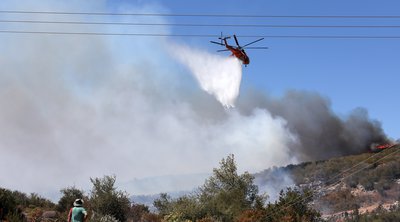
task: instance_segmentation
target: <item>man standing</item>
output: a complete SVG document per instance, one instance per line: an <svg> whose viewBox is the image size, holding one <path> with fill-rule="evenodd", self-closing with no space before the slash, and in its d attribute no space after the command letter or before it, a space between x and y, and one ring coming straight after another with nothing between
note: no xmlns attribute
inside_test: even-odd
<svg viewBox="0 0 400 222"><path fill-rule="evenodd" d="M83 207L83 202L85 202L81 199L76 199L73 204L74 207L70 209L68 216L68 222L83 222L86 220L87 216L87 212Z"/></svg>

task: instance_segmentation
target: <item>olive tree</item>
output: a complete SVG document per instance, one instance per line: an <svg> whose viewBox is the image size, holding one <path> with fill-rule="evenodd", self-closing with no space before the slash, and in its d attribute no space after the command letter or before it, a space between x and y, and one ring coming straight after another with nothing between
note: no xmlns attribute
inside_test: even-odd
<svg viewBox="0 0 400 222"><path fill-rule="evenodd" d="M96 214L105 215L109 215L120 221L126 221L127 217L130 207L130 203L128 195L126 192L120 191L115 187L116 177L114 176L105 176L102 178L98 178L90 179L93 185L90 196L90 200L91 206L95 213Z"/></svg>
<svg viewBox="0 0 400 222"><path fill-rule="evenodd" d="M213 169L213 175L207 179L204 185L200 188L199 201L203 207L203 210L208 214L214 214L209 216L217 217L219 220L226 221L231 221L245 210L259 208L263 207L264 197L258 194L258 188L254 183L254 176L247 172L238 175L236 163L235 164L234 155L230 154L226 159L222 159L220 163L220 168Z"/></svg>
<svg viewBox="0 0 400 222"><path fill-rule="evenodd" d="M60 212L64 212L69 210L73 205L73 203L76 199L80 198L81 199L86 199L88 198L84 198L84 192L74 187L69 187L62 189L60 192L63 194L59 201L57 206L57 210Z"/></svg>
<svg viewBox="0 0 400 222"><path fill-rule="evenodd" d="M233 155L229 155L226 159L222 159L220 163L220 168L213 169L213 175L209 177L196 193L175 199L171 199L168 195L162 194L154 203L155 207L159 210L160 215L164 217L167 221L182 221L189 220L194 221L203 219L204 220L229 221L233 221L244 211L252 209L258 209L263 207L264 197L258 194L258 188L254 183L254 177L247 172L238 175L236 164Z"/></svg>

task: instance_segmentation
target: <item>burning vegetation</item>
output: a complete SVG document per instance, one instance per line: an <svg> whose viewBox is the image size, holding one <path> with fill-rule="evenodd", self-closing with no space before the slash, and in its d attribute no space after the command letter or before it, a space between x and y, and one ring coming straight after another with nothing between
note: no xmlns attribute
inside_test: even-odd
<svg viewBox="0 0 400 222"><path fill-rule="evenodd" d="M397 143L384 143L382 144L371 144L370 148L372 152L379 152L384 150L385 149L389 149L394 147L398 145Z"/></svg>

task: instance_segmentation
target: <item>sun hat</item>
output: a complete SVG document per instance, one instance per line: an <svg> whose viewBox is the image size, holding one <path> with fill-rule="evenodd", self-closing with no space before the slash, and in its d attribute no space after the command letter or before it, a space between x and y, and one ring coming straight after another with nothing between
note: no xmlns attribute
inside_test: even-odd
<svg viewBox="0 0 400 222"><path fill-rule="evenodd" d="M82 206L84 202L82 199L76 199L73 204L75 207Z"/></svg>

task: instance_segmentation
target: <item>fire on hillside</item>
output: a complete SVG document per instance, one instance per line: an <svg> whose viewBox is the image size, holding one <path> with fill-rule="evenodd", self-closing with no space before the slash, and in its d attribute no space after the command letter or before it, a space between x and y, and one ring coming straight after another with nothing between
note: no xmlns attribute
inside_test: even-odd
<svg viewBox="0 0 400 222"><path fill-rule="evenodd" d="M384 143L382 144L371 144L370 149L373 152L378 152L382 151L386 149L392 148L400 144L396 143Z"/></svg>

